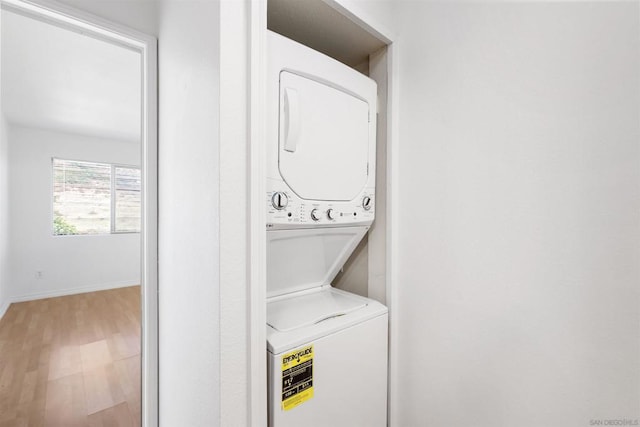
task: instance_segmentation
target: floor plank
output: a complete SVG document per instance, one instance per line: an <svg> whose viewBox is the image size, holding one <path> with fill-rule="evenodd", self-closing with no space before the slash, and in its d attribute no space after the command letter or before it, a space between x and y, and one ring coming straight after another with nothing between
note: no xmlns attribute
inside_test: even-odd
<svg viewBox="0 0 640 427"><path fill-rule="evenodd" d="M92 414L125 402L124 394L118 381L118 377L113 364L101 365L89 371L83 371L83 375L85 387L85 391L87 414Z"/></svg>
<svg viewBox="0 0 640 427"><path fill-rule="evenodd" d="M134 418L127 404L125 402L120 404L96 413L89 416L89 426L92 427L132 426L136 425L134 422Z"/></svg>
<svg viewBox="0 0 640 427"><path fill-rule="evenodd" d="M62 377L82 372L83 368L81 361L81 350L77 346L67 345L55 349L50 356L49 365L49 380L53 380Z"/></svg>
<svg viewBox="0 0 640 427"><path fill-rule="evenodd" d="M81 368L84 372L90 371L94 369L110 363L112 359L106 340L97 341L87 344L81 345L80 348L81 357L82 361Z"/></svg>
<svg viewBox="0 0 640 427"><path fill-rule="evenodd" d="M12 304L0 322L0 427L37 426L140 426L140 286L130 287Z"/></svg>
<svg viewBox="0 0 640 427"><path fill-rule="evenodd" d="M86 424L87 410L84 399L85 391L83 378L83 374L75 374L63 377L48 382L45 407L45 425L50 426L82 426Z"/></svg>

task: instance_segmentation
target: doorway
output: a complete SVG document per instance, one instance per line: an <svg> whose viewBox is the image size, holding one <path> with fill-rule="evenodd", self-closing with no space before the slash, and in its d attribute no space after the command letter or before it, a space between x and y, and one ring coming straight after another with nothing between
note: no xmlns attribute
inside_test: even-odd
<svg viewBox="0 0 640 427"><path fill-rule="evenodd" d="M2 0L2 116L0 142L0 261L0 347L0 412L19 422L26 416L62 425L84 424L97 419L118 425L157 425L157 173L156 39L100 20L60 5L55 10L18 0ZM22 357L9 357L15 349Z"/></svg>

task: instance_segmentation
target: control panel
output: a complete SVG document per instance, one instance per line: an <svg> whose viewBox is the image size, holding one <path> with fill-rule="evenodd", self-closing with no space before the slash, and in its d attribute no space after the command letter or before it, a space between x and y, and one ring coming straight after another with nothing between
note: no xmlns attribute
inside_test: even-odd
<svg viewBox="0 0 640 427"><path fill-rule="evenodd" d="M267 229L326 226L331 227L346 225L370 224L374 218L374 193L364 190L361 195L352 201L340 202L311 201L302 199L290 190L272 191L267 193Z"/></svg>

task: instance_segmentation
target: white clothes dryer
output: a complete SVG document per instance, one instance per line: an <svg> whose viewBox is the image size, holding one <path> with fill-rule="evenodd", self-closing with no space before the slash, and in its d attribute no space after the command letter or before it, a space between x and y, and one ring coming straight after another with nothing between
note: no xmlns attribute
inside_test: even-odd
<svg viewBox="0 0 640 427"><path fill-rule="evenodd" d="M268 32L267 123L267 228L326 227L361 225L370 225L374 219L375 203L375 158L377 103L377 84L368 77L329 57L275 33Z"/></svg>

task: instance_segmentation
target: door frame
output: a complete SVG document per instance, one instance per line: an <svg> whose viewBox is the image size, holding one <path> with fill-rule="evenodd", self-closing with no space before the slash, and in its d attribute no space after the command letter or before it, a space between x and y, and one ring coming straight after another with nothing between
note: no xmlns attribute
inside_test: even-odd
<svg viewBox="0 0 640 427"><path fill-rule="evenodd" d="M141 149L142 200L141 245L141 326L142 332L141 357L142 395L142 427L154 427L158 425L158 237L158 167L157 154L158 150L157 101L157 38L108 21L96 16L54 1L44 0L0 0L1 9L13 12L78 32L89 34L93 37L132 49L140 52L142 60L141 75L142 80Z"/></svg>

